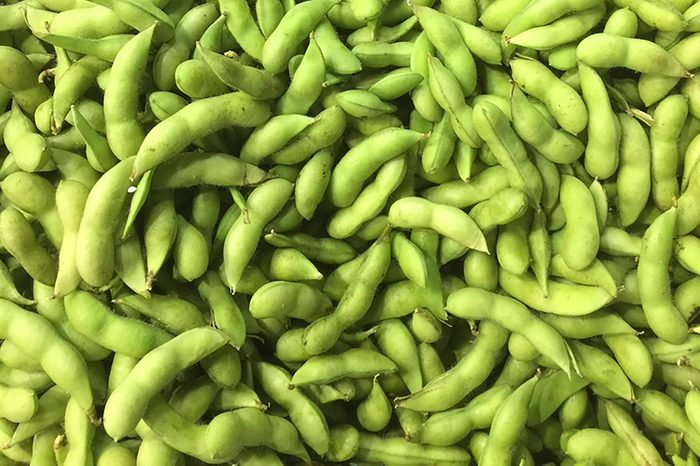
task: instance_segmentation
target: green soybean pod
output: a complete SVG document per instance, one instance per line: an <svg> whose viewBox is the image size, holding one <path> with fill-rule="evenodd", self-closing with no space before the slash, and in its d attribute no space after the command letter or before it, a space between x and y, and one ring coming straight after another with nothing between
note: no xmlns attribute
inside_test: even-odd
<svg viewBox="0 0 700 466"><path fill-rule="evenodd" d="M508 385L497 385L476 396L463 407L433 414L423 423L419 438L420 442L430 445L443 446L450 446L468 436L473 430L490 427L499 408L514 390Z"/></svg>
<svg viewBox="0 0 700 466"><path fill-rule="evenodd" d="M328 191L329 198L337 207L348 207L357 197L360 192L365 181L385 163L397 157L424 138L424 134L400 128L387 128L369 137L346 153L335 166L332 173ZM385 149L380 151L376 149L381 147Z"/></svg>
<svg viewBox="0 0 700 466"><path fill-rule="evenodd" d="M143 256L141 240L135 231L115 247L115 271L117 275L124 283L128 287L134 291L145 296L150 296L150 291L147 277L145 260Z"/></svg>
<svg viewBox="0 0 700 466"><path fill-rule="evenodd" d="M66 71L68 79L58 81L51 100L52 112L51 119L52 117L51 126L55 133L59 132L65 119L72 107L95 82L98 74L109 68L109 63L101 59L89 56L85 56L74 62Z"/></svg>
<svg viewBox="0 0 700 466"><path fill-rule="evenodd" d="M302 338L303 345L306 351L312 354L319 354L331 348L338 340L343 332L350 326L363 318L368 311L378 287L384 277L389 266L391 249L388 232L384 232L364 254L357 271L355 279L351 281L336 307L335 311L314 321L304 330Z"/></svg>
<svg viewBox="0 0 700 466"><path fill-rule="evenodd" d="M211 76L208 93L212 95L225 93L226 86L240 90L257 99L276 98L284 93L284 83L281 77L272 75L270 72L246 65L234 54L223 55L203 48L200 43L196 45L202 59L211 70L215 76ZM176 72L176 81L179 76L186 78L190 73L186 70L181 74ZM178 68L182 67L187 62L183 62ZM188 61L194 65L197 61ZM197 84L195 79L192 84Z"/></svg>
<svg viewBox="0 0 700 466"><path fill-rule="evenodd" d="M421 391L406 397L402 397L396 400L395 405L401 407L421 411L443 411L454 406L485 380L489 376L496 364L497 357L506 344L509 332L499 325L489 320L485 320L480 323L478 336L470 351L451 368L435 378L425 385Z"/></svg>
<svg viewBox="0 0 700 466"><path fill-rule="evenodd" d="M435 100L442 109L450 115L454 132L461 141L476 149L484 143L474 127L472 109L465 102L465 95L455 74L448 69L438 58L429 56L427 77L430 91ZM435 122L439 119L441 115L435 115Z"/></svg>
<svg viewBox="0 0 700 466"><path fill-rule="evenodd" d="M372 383L372 389L365 399L359 403L356 410L356 414L359 424L368 431L373 432L377 432L383 430L388 424L392 416L392 407L387 397L378 381L378 377L375 376Z"/></svg>
<svg viewBox="0 0 700 466"><path fill-rule="evenodd" d="M65 464L88 464L94 462L94 459L91 447L95 434L96 428L74 398L70 398L67 403L64 423L65 437L69 444L69 448L65 460Z"/></svg>
<svg viewBox="0 0 700 466"><path fill-rule="evenodd" d="M635 460L622 440L614 434L606 430L589 428L562 433L561 446L567 455L580 462L587 461L595 461L595 463L608 464L632 464Z"/></svg>
<svg viewBox="0 0 700 466"><path fill-rule="evenodd" d="M651 327L657 335L671 343L680 344L687 338L687 324L675 305L672 301L670 293L670 279L667 269L672 253L674 234L678 209L672 207L657 218L649 227L645 233L639 258L638 269L639 288L642 307Z"/></svg>
<svg viewBox="0 0 700 466"><path fill-rule="evenodd" d="M531 218L527 214L503 226L499 230L496 246L496 255L500 266L509 272L518 275L525 273L528 269L530 262L530 257L528 241L528 235Z"/></svg>
<svg viewBox="0 0 700 466"><path fill-rule="evenodd" d="M104 421L105 430L112 438L120 439L131 432L145 412L151 398L166 385L182 370L222 347L229 340L223 333L211 328L199 328L186 331L152 351L142 358L109 397L105 406Z"/></svg>
<svg viewBox="0 0 700 466"><path fill-rule="evenodd" d="M616 181L618 197L618 209L623 226L628 226L638 219L648 200L651 187L651 151L648 136L639 122L635 119L625 114L618 114L621 130L620 153L620 164Z"/></svg>
<svg viewBox="0 0 700 466"><path fill-rule="evenodd" d="M16 165L25 171L32 172L37 171L46 166L50 159L52 154L52 150L49 146L46 138L39 134L33 122L23 113L18 104L13 104L11 113L3 132L4 141L5 145L11 154Z"/></svg>
<svg viewBox="0 0 700 466"><path fill-rule="evenodd" d="M583 101L576 91L559 79L542 64L536 61L524 59L512 59L510 62L514 80L524 92L540 100L545 104L561 127L569 133L577 134L585 128L588 122L588 114Z"/></svg>
<svg viewBox="0 0 700 466"><path fill-rule="evenodd" d="M114 273L115 249L113 237L116 231L121 208L125 204L129 182L128 176L134 161L133 156L117 164L100 178L88 195L78 231L77 243L82 246L76 249L76 263L81 277L87 282L94 286L104 286L110 281Z"/></svg>
<svg viewBox="0 0 700 466"><path fill-rule="evenodd" d="M274 317L286 318L291 317L308 321L312 321L328 313L332 308L332 303L328 297L315 287L301 283L274 281L264 285L254 293L250 300L249 307L251 315L258 319Z"/></svg>
<svg viewBox="0 0 700 466"><path fill-rule="evenodd" d="M259 362L254 365L254 373L266 393L290 413L290 418L299 430L302 439L314 449L320 456L328 452L330 439L327 422L322 412L299 388L289 389L291 378L286 371L269 363Z"/></svg>
<svg viewBox="0 0 700 466"><path fill-rule="evenodd" d="M126 294L115 299L114 303L119 306L125 306L131 310L153 319L169 331L176 334L192 328L203 326L205 322L200 310L193 304L183 299L178 298L165 295L161 295L152 293L149 298L136 294Z"/></svg>
<svg viewBox="0 0 700 466"><path fill-rule="evenodd" d="M130 179L138 180L145 172L174 157L194 141L229 126L255 126L269 119L270 112L267 105L255 100L241 92L233 92L224 95L198 100L189 104L170 117L156 125L146 136L136 155Z"/></svg>
<svg viewBox="0 0 700 466"><path fill-rule="evenodd" d="M397 368L395 364L385 356L373 350L362 348L353 348L337 354L324 354L313 356L300 367L293 375L290 386L304 386L310 384L321 384L333 382L345 377L356 378L363 378L379 374L396 372Z"/></svg>
<svg viewBox="0 0 700 466"><path fill-rule="evenodd" d="M326 65L324 60L325 58L313 34L312 34L309 40L309 44L303 58L288 87L277 103L277 109L280 114L306 114L310 108L319 97L321 93L325 76Z"/></svg>
<svg viewBox="0 0 700 466"><path fill-rule="evenodd" d="M324 16L337 2L336 0L313 0L302 4L298 4L286 12L278 25L264 43L261 54L263 67L273 73L279 73L286 69L288 61L294 54L298 46L313 30Z"/></svg>
<svg viewBox="0 0 700 466"><path fill-rule="evenodd" d="M679 136L682 123L686 120L688 111L687 99L681 95L673 95L666 98L657 104L653 114L655 122L650 131L651 167L651 194L656 205L662 210L670 208L675 198L679 195L678 174L679 157L677 140Z"/></svg>
<svg viewBox="0 0 700 466"><path fill-rule="evenodd" d="M569 341L569 343L577 362L582 375L593 383L600 385L615 395L624 399L629 400L633 399L633 390L629 380L617 362L606 353L594 347L582 343L576 340Z"/></svg>
<svg viewBox="0 0 700 466"><path fill-rule="evenodd" d="M512 128L505 115L499 108L488 102L481 102L474 106L474 125L478 133L492 151L499 163L506 168L511 186L521 189L526 193L533 204L538 205L542 194L542 182L541 177L535 166L528 158L524 145Z"/></svg>
<svg viewBox="0 0 700 466"><path fill-rule="evenodd" d="M362 67L359 60L345 45L338 37L337 33L328 19L322 18L314 31L314 36L321 51L326 65L331 71L343 75L349 75L354 74L360 71ZM334 5L329 12L330 13L346 3Z"/></svg>
<svg viewBox="0 0 700 466"><path fill-rule="evenodd" d="M193 281L203 275L206 271L208 266L209 252L206 239L202 233L182 216L178 214L177 219L177 234L173 243L173 253L174 267L178 276L187 281Z"/></svg>
<svg viewBox="0 0 700 466"><path fill-rule="evenodd" d="M443 55L447 68L455 74L465 95L469 95L475 90L477 74L473 57L467 46L462 39L459 31L449 16L425 6L413 5L413 11L428 37L438 51Z"/></svg>
<svg viewBox="0 0 700 466"><path fill-rule="evenodd" d="M401 464L415 466L426 464L468 464L471 460L471 456L467 451L455 446L445 447L420 445L398 437L382 437L370 434L360 433L359 450L353 459L365 462L391 464Z"/></svg>
<svg viewBox="0 0 700 466"><path fill-rule="evenodd" d="M599 227L596 218L594 201L591 193L581 181L574 177L565 174L561 181L560 202L568 219L564 231L564 243L562 251L563 260L572 268L580 270L589 266L596 256L598 252L600 241Z"/></svg>
<svg viewBox="0 0 700 466"><path fill-rule="evenodd" d="M261 62L263 46L266 40L254 20L247 2L243 0L224 0L219 2L219 7L222 15L226 16L226 26L235 40L247 54L257 62Z"/></svg>
<svg viewBox="0 0 700 466"><path fill-rule="evenodd" d="M0 384L0 413L4 419L17 423L29 421L36 413L38 409L38 402L36 393L30 389L19 387L11 387Z"/></svg>
<svg viewBox="0 0 700 466"><path fill-rule="evenodd" d="M62 430L58 427L50 427L38 433L34 438L32 442L32 456L29 464L32 466L56 466L56 460L54 452L54 440L62 435ZM13 465L16 463L7 463Z"/></svg>
<svg viewBox="0 0 700 466"><path fill-rule="evenodd" d="M399 232L392 234L392 253L404 273L412 282L421 287L425 287L428 279L428 272L423 253L420 248L410 241L406 236Z"/></svg>
<svg viewBox="0 0 700 466"><path fill-rule="evenodd" d="M557 163L569 163L578 159L584 153L584 146L579 139L568 133L557 129L551 125L533 103L529 101L519 86L513 86L510 99L513 116L512 124L515 131L524 141L536 148L538 152L551 161Z"/></svg>
<svg viewBox="0 0 700 466"><path fill-rule="evenodd" d="M259 242L264 227L282 208L289 199L293 189L293 185L284 179L272 179L258 186L248 197L247 201L249 212L249 220L246 224L244 216L239 216L229 231L224 244L224 268L227 284L230 288L235 290L246 266L252 257Z"/></svg>
<svg viewBox="0 0 700 466"><path fill-rule="evenodd" d="M636 2L625 0L614 0L615 6L629 8L642 20L654 28L662 31L679 32L686 28L687 22L683 16L681 11L676 6L677 2L659 2L652 0L643 0Z"/></svg>
<svg viewBox="0 0 700 466"><path fill-rule="evenodd" d="M635 392L636 403L649 420L672 432L683 434L682 439L695 454L700 447L699 441L700 437L697 430L693 426L689 420L682 407L672 398L664 393L655 390L647 389L637 389Z"/></svg>
<svg viewBox="0 0 700 466"><path fill-rule="evenodd" d="M602 79L594 69L580 62L578 67L583 98L589 113L588 138L584 158L584 164L587 172L592 176L602 179L608 178L614 174L617 169L619 158L620 129L618 120L612 109L605 84Z"/></svg>
<svg viewBox="0 0 700 466"><path fill-rule="evenodd" d="M389 220L391 224L404 228L429 228L444 236L453 240L465 247L482 251L486 251L487 245L483 234L474 221L462 211L454 207L435 203L416 197L407 197L394 202L389 211Z"/></svg>
<svg viewBox="0 0 700 466"><path fill-rule="evenodd" d="M230 342L235 348L239 348L243 345L246 334L246 326L242 312L215 271L208 271L200 281L197 286L197 290L202 298L209 306L212 312L212 319L216 327L222 330L229 338Z"/></svg>
<svg viewBox="0 0 700 466"><path fill-rule="evenodd" d="M334 104L317 114L314 118L313 124L298 133L285 145L272 153L270 157L275 163L286 165L293 165L304 161L319 151L332 145L342 137L346 127L346 117L344 112L339 106Z"/></svg>
<svg viewBox="0 0 700 466"><path fill-rule="evenodd" d="M57 262L40 243L30 224L16 208L10 207L0 212L0 235L4 247L21 265L31 277L47 285L54 285L57 272Z"/></svg>
<svg viewBox="0 0 700 466"><path fill-rule="evenodd" d="M76 400L84 412L94 419L94 411L93 398L88 382L88 373L85 361L76 348L62 339L46 318L31 313L7 301L2 301L3 310L2 335L3 339L12 341L18 348L29 356L39 361L44 371L60 386L69 392ZM26 339L20 335L28 328L38 339Z"/></svg>
<svg viewBox="0 0 700 466"><path fill-rule="evenodd" d="M492 423L490 433L479 462L482 466L487 466L507 464L512 457L514 444L523 432L528 418L528 408L535 387L538 381L538 377L534 377L518 388L506 398L496 412Z"/></svg>
<svg viewBox="0 0 700 466"><path fill-rule="evenodd" d="M590 66L598 68L623 67L644 73L650 73L673 77L689 77L689 73L681 63L665 49L651 41L634 38L627 38L605 33L596 33L585 38L577 45L577 59Z"/></svg>
<svg viewBox="0 0 700 466"><path fill-rule="evenodd" d="M310 125L316 121L312 118L304 115L289 114L291 115L279 115L271 118L263 124L258 126L245 141L240 152L240 157L243 161L255 164L258 164L275 152L281 149L293 139L297 135Z"/></svg>
<svg viewBox="0 0 700 466"><path fill-rule="evenodd" d="M2 45L0 48L0 56L6 65L0 75L0 84L11 91L14 100L23 110L29 114L33 115L37 107L51 97L46 85L38 80L38 74L25 54L12 47Z"/></svg>
<svg viewBox="0 0 700 466"><path fill-rule="evenodd" d="M552 249L549 234L546 228L546 217L543 212L535 212L528 236L528 241L532 262L531 267L540 286L544 294L548 294L547 286L550 267L552 260Z"/></svg>
<svg viewBox="0 0 700 466"><path fill-rule="evenodd" d="M294 196L296 208L305 219L310 220L313 216L318 206L322 200L331 177L333 158L333 152L329 149L323 149L317 153L305 163L298 176L294 188Z"/></svg>
<svg viewBox="0 0 700 466"><path fill-rule="evenodd" d="M113 153L121 160L136 154L145 136L144 130L137 119L138 105L138 87L131 85L135 81L139 80L145 69L149 50L155 27L151 27L135 36L118 53L112 66L111 78L105 91L104 107L108 141Z"/></svg>
<svg viewBox="0 0 700 466"><path fill-rule="evenodd" d="M499 283L506 292L531 308L539 311L562 315L574 316L590 314L600 309L614 298L601 287L581 285L552 280L547 284L548 292L547 297L542 293L535 277L526 273L519 275L513 274L503 269L499 269Z"/></svg>
<svg viewBox="0 0 700 466"><path fill-rule="evenodd" d="M534 315L524 306L513 299L476 288L464 288L451 293L447 300L446 309L452 314L467 319L491 319L512 331L516 331L524 336L541 353L550 358L568 374L570 370L570 362L565 342L555 329L545 322ZM490 312L484 312L487 308Z"/></svg>
<svg viewBox="0 0 700 466"><path fill-rule="evenodd" d="M172 191L156 191L150 193L145 205L144 232L143 236L146 259L147 278L149 283L153 281L170 254L177 232L177 219Z"/></svg>
<svg viewBox="0 0 700 466"><path fill-rule="evenodd" d="M641 340L636 335L624 334L617 335L607 335L603 336L603 340L612 351L616 359L630 380L636 385L643 388L651 381L653 370L653 362L649 351Z"/></svg>
<svg viewBox="0 0 700 466"><path fill-rule="evenodd" d="M113 351L134 357L140 357L172 338L167 333L136 319L116 315L90 293L78 289L65 297L66 313L70 321L77 330L103 346Z"/></svg>
<svg viewBox="0 0 700 466"><path fill-rule="evenodd" d="M662 464L663 461L658 451L651 441L640 431L631 415L627 411L611 401L606 400L604 403L608 422L613 432L619 436L627 446L635 460L640 464Z"/></svg>
<svg viewBox="0 0 700 466"><path fill-rule="evenodd" d="M568 430L580 426L588 412L588 393L585 389L581 389L567 398L567 399L562 405L559 410L559 420L563 430Z"/></svg>
<svg viewBox="0 0 700 466"><path fill-rule="evenodd" d="M60 247L63 235L63 231L56 205L56 191L52 183L43 177L36 174L21 172L9 174L0 184L3 194L8 198L9 202L19 209L37 218L49 240L56 248Z"/></svg>
<svg viewBox="0 0 700 466"><path fill-rule="evenodd" d="M412 393L419 391L423 385L422 377L417 346L409 329L399 319L391 319L380 322L376 335L378 346L382 353L391 359L398 367L398 374Z"/></svg>

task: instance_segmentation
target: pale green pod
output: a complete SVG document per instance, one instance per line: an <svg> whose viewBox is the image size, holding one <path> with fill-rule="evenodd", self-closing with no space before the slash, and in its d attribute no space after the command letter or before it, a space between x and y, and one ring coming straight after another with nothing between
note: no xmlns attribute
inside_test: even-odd
<svg viewBox="0 0 700 466"><path fill-rule="evenodd" d="M582 40L577 47L577 56L578 60L596 68L606 68L620 66L644 73L654 73L672 77L689 77L689 73L681 63L667 51L653 42L642 39L628 38L605 33L598 33L589 36Z"/></svg>
<svg viewBox="0 0 700 466"><path fill-rule="evenodd" d="M589 113L588 136L588 142L585 149L584 164L586 170L591 176L603 179L608 178L614 174L617 168L619 159L620 131L619 121L612 109L604 82L594 69L580 62L578 67L583 98Z"/></svg>
<svg viewBox="0 0 700 466"><path fill-rule="evenodd" d="M510 62L513 78L524 92L535 97L544 103L562 128L572 134L577 134L586 128L588 121L588 112L582 99L575 90L559 79L543 65L536 61L524 59L512 59Z"/></svg>

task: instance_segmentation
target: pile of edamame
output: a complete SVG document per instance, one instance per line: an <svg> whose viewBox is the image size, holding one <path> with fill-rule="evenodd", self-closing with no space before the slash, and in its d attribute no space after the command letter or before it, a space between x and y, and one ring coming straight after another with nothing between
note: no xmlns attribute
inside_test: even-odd
<svg viewBox="0 0 700 466"><path fill-rule="evenodd" d="M700 0L3 0L0 11L0 466L140 466L337 464L527 466L691 466L700 464L700 175Z"/></svg>

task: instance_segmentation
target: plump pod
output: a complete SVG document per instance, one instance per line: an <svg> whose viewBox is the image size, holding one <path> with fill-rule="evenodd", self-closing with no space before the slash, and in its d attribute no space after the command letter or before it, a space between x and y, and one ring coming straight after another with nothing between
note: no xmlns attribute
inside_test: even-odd
<svg viewBox="0 0 700 466"><path fill-rule="evenodd" d="M505 328L521 334L527 338L540 353L550 358L563 370L568 373L570 369L570 363L565 341L554 328L539 318L516 300L476 288L464 288L451 293L447 300L446 308L450 313L465 319L492 319Z"/></svg>
<svg viewBox="0 0 700 466"><path fill-rule="evenodd" d="M131 174L131 179L137 180L147 171L176 156L194 141L229 126L255 126L267 120L270 115L270 110L265 103L259 102L240 92L233 92L224 95L198 100L191 103L170 117L156 125L146 136L136 155Z"/></svg>
<svg viewBox="0 0 700 466"><path fill-rule="evenodd" d="M578 60L592 67L600 68L623 67L643 73L652 73L675 77L689 77L689 73L677 59L662 47L648 40L623 37L605 33L597 33L589 36L582 40L577 47L577 56Z"/></svg>
<svg viewBox="0 0 700 466"><path fill-rule="evenodd" d="M378 374L391 373L397 370L396 365L384 355L372 350L361 348L354 348L338 354L324 354L312 357L295 372L291 380L291 386L303 386L309 384L320 384L329 383L345 377L356 378L370 377Z"/></svg>
<svg viewBox="0 0 700 466"><path fill-rule="evenodd" d="M64 298L65 306L65 311L71 324L81 333L102 346L116 352L134 357L139 358L171 339L169 334L140 320L115 314L92 294L78 289Z"/></svg>
<svg viewBox="0 0 700 466"><path fill-rule="evenodd" d="M286 69L288 61L294 54L298 46L313 30L330 8L337 4L338 0L313 0L296 5L286 13L270 36L266 40L262 49L262 65L269 71L273 73L280 73Z"/></svg>
<svg viewBox="0 0 700 466"><path fill-rule="evenodd" d="M676 207L672 207L654 220L645 233L639 258L638 271L639 289L642 307L650 326L658 336L670 343L678 344L683 342L687 337L687 323L672 301L670 279L667 269L672 254L673 240L678 210Z"/></svg>
<svg viewBox="0 0 700 466"><path fill-rule="evenodd" d="M239 216L230 229L224 243L224 268L227 284L230 288L235 290L245 268L255 252L261 237L263 228L277 215L292 194L293 185L284 179L279 178L267 181L255 189L247 198L248 218L247 222L243 215Z"/></svg>
<svg viewBox="0 0 700 466"><path fill-rule="evenodd" d="M84 412L94 418L93 396L90 387L87 366L83 358L75 347L65 341L47 320L37 314L31 313L8 301L0 300L0 305L2 309L0 321L0 335L2 339L12 341L18 348L29 356L39 361L45 373L58 385L71 394ZM30 332L36 337L30 339L26 338L26 332Z"/></svg>
<svg viewBox="0 0 700 466"><path fill-rule="evenodd" d="M487 252L486 240L476 224L466 213L454 207L435 203L416 197L408 197L396 201L389 209L389 221L392 225L403 228L429 228L444 236L457 242L465 247Z"/></svg>
<svg viewBox="0 0 700 466"><path fill-rule="evenodd" d="M573 134L579 134L588 124L588 112L582 99L574 89L559 79L544 65L534 60L520 59L512 59L510 62L513 78L524 92L542 101L548 108L559 125L565 130Z"/></svg>
<svg viewBox="0 0 700 466"><path fill-rule="evenodd" d="M495 414L487 442L478 464L485 466L494 466L508 463L513 454L514 445L524 429L527 420L528 406L538 379L534 377L522 385L506 398Z"/></svg>
<svg viewBox="0 0 700 466"><path fill-rule="evenodd" d="M387 128L369 137L348 151L339 161L334 168L331 177L328 194L331 201L339 207L347 207L356 199L365 181L385 163L399 156L422 139L424 135L415 131L399 128Z"/></svg>
<svg viewBox="0 0 700 466"><path fill-rule="evenodd" d="M112 65L110 79L105 90L104 105L107 140L112 151L119 159L123 160L136 154L145 136L145 132L137 118L138 107L139 103L138 86L133 85L141 76L146 68L151 42L155 26L147 29L137 35L121 48Z"/></svg>
<svg viewBox="0 0 700 466"><path fill-rule="evenodd" d="M489 102L481 102L474 106L474 125L480 136L486 143L500 165L506 168L511 186L522 190L527 194L531 202L535 205L539 204L542 194L542 182L541 177L536 167L529 159L524 145L510 125L505 114L493 104Z"/></svg>
<svg viewBox="0 0 700 466"><path fill-rule="evenodd" d="M112 393L105 404L104 421L105 431L116 440L129 434L144 414L151 398L177 375L181 371L212 353L227 343L228 339L223 333L211 328L205 327L186 331L148 353L136 365L119 386Z"/></svg>
<svg viewBox="0 0 700 466"><path fill-rule="evenodd" d="M16 208L10 207L0 212L0 238L5 249L16 259L32 278L46 285L54 285L57 273L57 262L40 243L30 224Z"/></svg>
<svg viewBox="0 0 700 466"><path fill-rule="evenodd" d="M346 329L360 320L368 311L378 287L387 272L391 257L391 249L388 232L385 232L367 251L363 256L354 278L347 287L334 311L329 314L314 321L305 328L302 338L304 349L311 354L319 354L329 349L335 344Z"/></svg>
<svg viewBox="0 0 700 466"><path fill-rule="evenodd" d="M76 261L79 273L84 280L94 286L103 286L107 284L114 274L115 251L114 238L118 225L121 208L125 205L129 183L129 175L135 159L131 157L114 166L97 182L88 195L78 231L77 242L83 246L76 249Z"/></svg>

